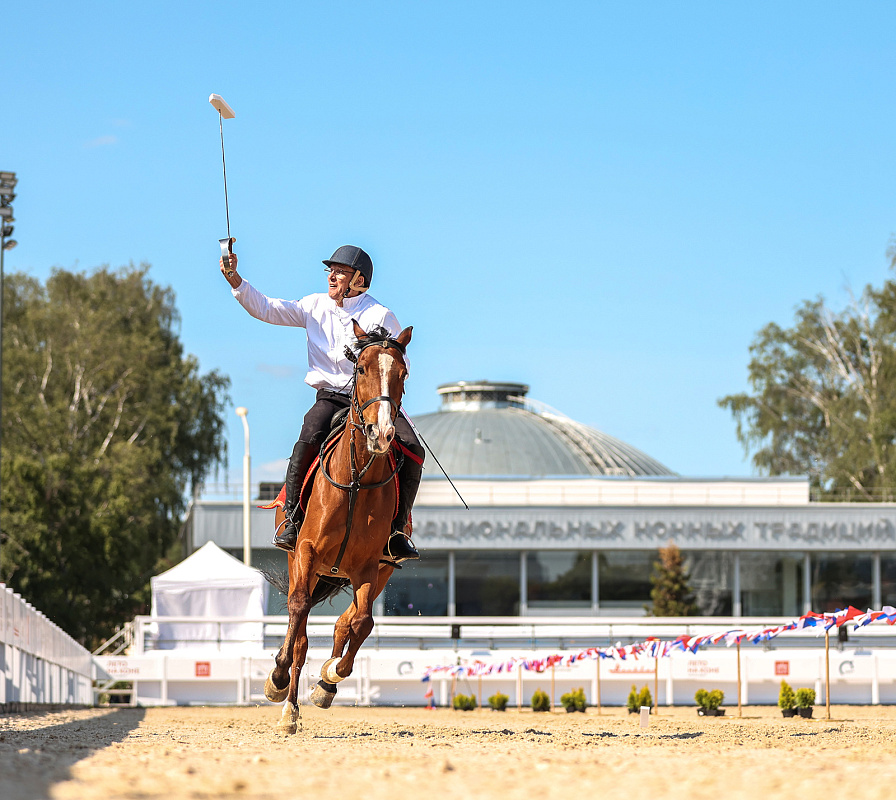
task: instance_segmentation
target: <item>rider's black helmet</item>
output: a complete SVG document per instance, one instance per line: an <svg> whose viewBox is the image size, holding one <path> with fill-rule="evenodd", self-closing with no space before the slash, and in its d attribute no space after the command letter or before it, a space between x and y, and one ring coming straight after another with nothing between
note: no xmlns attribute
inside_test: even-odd
<svg viewBox="0 0 896 800"><path fill-rule="evenodd" d="M343 265L358 270L365 279L365 289L371 285L373 273L373 264L371 258L365 251L358 247L350 245L345 245L338 248L329 259L322 262L329 267L335 265Z"/></svg>

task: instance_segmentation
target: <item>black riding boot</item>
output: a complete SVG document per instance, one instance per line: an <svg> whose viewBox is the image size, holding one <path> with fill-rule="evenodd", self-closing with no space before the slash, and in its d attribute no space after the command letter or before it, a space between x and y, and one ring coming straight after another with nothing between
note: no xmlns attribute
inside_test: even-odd
<svg viewBox="0 0 896 800"><path fill-rule="evenodd" d="M419 553L405 533L405 529L420 484L422 473L422 465L406 455L399 474L399 495L397 512L392 525L392 533L383 554L390 560L397 564L403 561L419 559ZM423 452L421 447L420 452L422 458Z"/></svg>
<svg viewBox="0 0 896 800"><path fill-rule="evenodd" d="M299 530L302 524L304 515L300 507L299 498L301 487L308 469L317 454L317 446L299 439L295 445L288 465L285 483L286 491L284 511L286 515L286 521L278 530L272 542L276 547L288 551L294 551L296 544Z"/></svg>

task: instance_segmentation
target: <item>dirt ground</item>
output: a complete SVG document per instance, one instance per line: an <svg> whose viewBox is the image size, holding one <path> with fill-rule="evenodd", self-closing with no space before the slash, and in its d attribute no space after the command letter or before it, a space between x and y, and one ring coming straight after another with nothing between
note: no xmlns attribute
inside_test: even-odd
<svg viewBox="0 0 896 800"><path fill-rule="evenodd" d="M748 707L738 719L736 707L721 718L700 718L693 708L662 709L645 730L623 709L588 710L586 714L436 710L389 708L333 708L327 711L303 705L301 729L293 737L276 733L280 707L199 708L95 709L0 716L0 797L4 800L92 800L100 798L254 798L333 797L396 800L400 798L560 798L604 795L628 800L811 797L889 798L896 796L896 707L834 707L828 721L823 707L815 709L816 719L783 719L775 707Z"/></svg>

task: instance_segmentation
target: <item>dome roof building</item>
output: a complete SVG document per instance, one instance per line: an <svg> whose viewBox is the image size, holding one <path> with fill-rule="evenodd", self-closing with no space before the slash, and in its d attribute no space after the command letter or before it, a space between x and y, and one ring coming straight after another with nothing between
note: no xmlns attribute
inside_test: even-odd
<svg viewBox="0 0 896 800"><path fill-rule="evenodd" d="M413 418L414 422L450 476L459 477L621 476L625 477L674 476L674 472L637 448L565 416L526 397L529 387L522 383L471 382L462 381L440 385L437 392L443 397L440 411Z"/></svg>
<svg viewBox="0 0 896 800"><path fill-rule="evenodd" d="M512 382L466 381L440 385L441 408L413 421L450 477L448 481L429 454L413 510L413 536L422 558L402 565L379 596L377 615L465 619L476 617L642 616L651 603L652 575L658 549L674 541L681 550L690 586L702 616L796 616L809 610L896 605L896 503L812 502L806 476L734 477L688 477L679 475L640 450L527 398L528 385ZM245 543L246 528L240 503L199 500L191 504L188 536L194 548L211 540L239 555ZM256 558L283 558L271 543L271 512L252 508L250 534Z"/></svg>

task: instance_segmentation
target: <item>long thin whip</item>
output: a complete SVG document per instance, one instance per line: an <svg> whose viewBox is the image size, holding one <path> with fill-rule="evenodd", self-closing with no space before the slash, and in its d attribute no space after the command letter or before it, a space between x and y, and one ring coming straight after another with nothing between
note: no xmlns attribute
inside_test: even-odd
<svg viewBox="0 0 896 800"><path fill-rule="evenodd" d="M469 507L450 477L414 423L409 416L402 409L402 414L409 423L417 436L421 440L428 451L435 460L440 469L461 501L464 505L466 510L469 510Z"/></svg>
<svg viewBox="0 0 896 800"><path fill-rule="evenodd" d="M219 110L219 127L221 140L222 158L225 198L225 206L227 225L227 235L229 240L231 237L230 233L229 212L229 205L227 188L226 167L226 163L224 147L223 130L223 117Z"/></svg>

